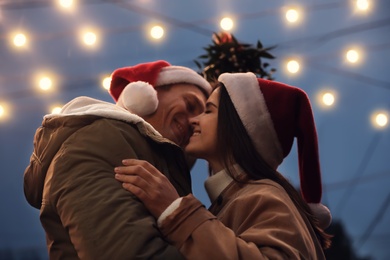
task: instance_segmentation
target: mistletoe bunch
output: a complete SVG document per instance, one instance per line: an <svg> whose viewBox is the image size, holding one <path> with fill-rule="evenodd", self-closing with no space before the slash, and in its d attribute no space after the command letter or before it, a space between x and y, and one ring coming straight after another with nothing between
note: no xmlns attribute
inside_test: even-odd
<svg viewBox="0 0 390 260"><path fill-rule="evenodd" d="M256 48L249 44L240 43L233 35L227 32L221 32L219 33L214 33L212 37L212 44L203 49L206 50L206 54L199 56L195 63L201 71L199 73L205 77L208 81L212 81L218 78L219 75L226 72L234 73L235 72L253 72L259 77L273 80L272 74L277 70L272 67L268 72L267 70L270 64L262 62L261 58L272 59L276 58L267 51L277 47L275 46L264 48L261 42L257 41Z"/></svg>

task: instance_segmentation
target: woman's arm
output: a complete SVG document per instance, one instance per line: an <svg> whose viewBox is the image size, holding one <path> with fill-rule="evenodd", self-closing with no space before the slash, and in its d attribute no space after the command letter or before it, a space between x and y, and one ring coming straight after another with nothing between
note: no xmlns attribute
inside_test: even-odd
<svg viewBox="0 0 390 260"><path fill-rule="evenodd" d="M235 198L224 210L223 220L218 220L216 216L207 210L196 198L191 195L184 197L177 208L169 214L159 227L166 239L180 250L185 257L196 259L293 259L324 259L321 249L314 246L310 233L306 230L306 225L293 205L279 189L268 185L264 187L254 185L248 189L246 195ZM132 160L125 162L127 166L116 169L118 180L124 181L123 187L132 192L142 200L153 215L158 218L161 214L179 196L172 193L169 182L152 166L145 162Z"/></svg>

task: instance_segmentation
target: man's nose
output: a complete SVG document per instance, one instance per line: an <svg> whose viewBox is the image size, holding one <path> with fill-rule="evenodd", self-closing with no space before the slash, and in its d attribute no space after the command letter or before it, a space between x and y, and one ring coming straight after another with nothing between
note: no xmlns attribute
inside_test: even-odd
<svg viewBox="0 0 390 260"><path fill-rule="evenodd" d="M198 125L199 121L198 116L194 116L196 117L191 117L189 120L190 123L193 128L195 126Z"/></svg>

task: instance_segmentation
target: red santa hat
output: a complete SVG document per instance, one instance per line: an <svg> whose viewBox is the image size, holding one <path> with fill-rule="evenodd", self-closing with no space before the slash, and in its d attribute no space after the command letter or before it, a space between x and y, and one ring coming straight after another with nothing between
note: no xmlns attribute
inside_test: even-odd
<svg viewBox="0 0 390 260"><path fill-rule="evenodd" d="M304 198L320 221L320 225L324 228L330 225L331 219L331 215L329 209L320 203L322 194L322 189L317 134L310 102L305 92L301 89L277 82L258 78L252 73L225 73L219 76L218 80L224 84L241 120L242 121L258 152L271 167L275 169L281 164L283 160L289 153L291 149L295 138L297 139L299 169L301 192Z"/></svg>
<svg viewBox="0 0 390 260"><path fill-rule="evenodd" d="M159 59L158 61L143 63L130 67L126 67L115 70L111 76L111 83L109 92L118 105L139 116L143 116L151 114L157 110L158 102L157 93L155 89L160 86L176 84L191 84L197 86L208 95L211 91L211 86L205 79L193 70L186 67L178 66L173 66L167 62Z"/></svg>

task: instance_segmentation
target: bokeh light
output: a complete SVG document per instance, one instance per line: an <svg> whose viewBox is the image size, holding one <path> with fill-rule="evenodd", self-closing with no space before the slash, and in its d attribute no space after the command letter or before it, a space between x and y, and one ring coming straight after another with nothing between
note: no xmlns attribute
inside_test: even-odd
<svg viewBox="0 0 390 260"><path fill-rule="evenodd" d="M0 104L0 118L2 118L4 116L5 112L5 111L4 107Z"/></svg>
<svg viewBox="0 0 390 260"><path fill-rule="evenodd" d="M0 104L0 121L4 121L12 116L10 116L10 111L9 104L8 104L5 102L1 101Z"/></svg>
<svg viewBox="0 0 390 260"><path fill-rule="evenodd" d="M288 72L292 73L293 74L297 73L300 69L300 65L298 61L294 60L291 60L287 62L287 68Z"/></svg>
<svg viewBox="0 0 390 260"><path fill-rule="evenodd" d="M71 9L74 5L74 1L72 0L59 0L58 2L61 7L65 9Z"/></svg>
<svg viewBox="0 0 390 260"><path fill-rule="evenodd" d="M25 34L21 33L17 33L13 38L13 43L16 47L20 47L25 46L27 42L27 38Z"/></svg>
<svg viewBox="0 0 390 260"><path fill-rule="evenodd" d="M111 82L111 77L109 76L107 77L105 77L102 81L102 85L104 89L109 90Z"/></svg>
<svg viewBox="0 0 390 260"><path fill-rule="evenodd" d="M354 63L358 62L359 58L359 54L357 50L351 49L347 51L346 56L347 61L351 63Z"/></svg>
<svg viewBox="0 0 390 260"><path fill-rule="evenodd" d="M155 26L153 26L150 31L150 35L152 38L157 40L162 38L164 35L164 30L161 26L157 25Z"/></svg>
<svg viewBox="0 0 390 260"><path fill-rule="evenodd" d="M83 41L86 45L90 46L95 44L97 40L97 36L94 32L90 31L83 33Z"/></svg>
<svg viewBox="0 0 390 260"><path fill-rule="evenodd" d="M328 92L322 95L322 100L324 105L327 106L332 106L334 104L335 100L335 98L333 94Z"/></svg>
<svg viewBox="0 0 390 260"><path fill-rule="evenodd" d="M299 14L297 10L295 9L290 9L286 12L285 16L288 22L293 23L297 22L299 18Z"/></svg>
<svg viewBox="0 0 390 260"><path fill-rule="evenodd" d="M228 17L224 17L220 22L220 26L223 30L228 31L232 30L232 29L234 25L234 23L232 19Z"/></svg>
<svg viewBox="0 0 390 260"><path fill-rule="evenodd" d="M61 111L62 107L60 106L54 106L53 108L52 106L51 113L54 114L59 114Z"/></svg>
<svg viewBox="0 0 390 260"><path fill-rule="evenodd" d="M356 0L356 5L357 9L365 11L366 10L368 10L369 6L369 1L367 0Z"/></svg>
<svg viewBox="0 0 390 260"><path fill-rule="evenodd" d="M51 79L48 77L42 77L39 81L39 88L42 90L46 91L51 89L52 85L53 84Z"/></svg>
<svg viewBox="0 0 390 260"><path fill-rule="evenodd" d="M336 105L336 103L338 99L338 95L336 91L333 88L327 87L319 91L316 96L316 101L319 106L320 107L325 110L333 109Z"/></svg>
<svg viewBox="0 0 390 260"><path fill-rule="evenodd" d="M378 129L380 129L385 128L388 124L388 118L389 116L387 111L377 111L373 113L372 112L371 118L371 122L374 127Z"/></svg>

